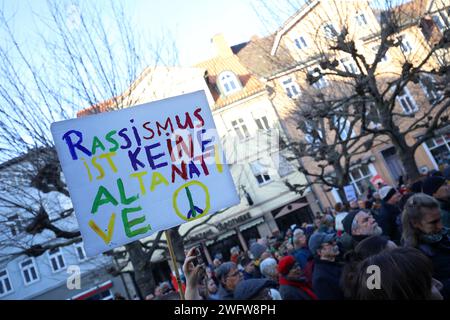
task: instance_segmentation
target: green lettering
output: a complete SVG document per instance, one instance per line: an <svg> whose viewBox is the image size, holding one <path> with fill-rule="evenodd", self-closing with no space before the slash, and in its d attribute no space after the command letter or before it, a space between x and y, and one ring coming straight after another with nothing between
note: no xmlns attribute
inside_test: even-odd
<svg viewBox="0 0 450 320"><path fill-rule="evenodd" d="M144 234L151 230L151 226L149 225L143 227L135 230L131 230L131 228L137 225L145 222L145 215L139 217L130 221L129 219L128 221L128 213L136 212L141 210L143 209L139 206L140 207L128 208L124 208L122 211L122 218L125 230L127 237L131 238L141 234Z"/></svg>
<svg viewBox="0 0 450 320"><path fill-rule="evenodd" d="M93 214L97 212L99 207L104 204L111 203L115 206L117 206L118 202L106 188L100 185L95 198L92 208L91 213Z"/></svg>

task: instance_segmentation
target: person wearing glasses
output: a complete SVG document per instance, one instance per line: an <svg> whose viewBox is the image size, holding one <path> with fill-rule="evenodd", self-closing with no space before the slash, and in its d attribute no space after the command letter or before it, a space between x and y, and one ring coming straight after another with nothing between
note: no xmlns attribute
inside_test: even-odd
<svg viewBox="0 0 450 320"><path fill-rule="evenodd" d="M284 257L280 260L278 265L279 279L279 292L283 300L317 300L317 297L308 284L303 272L300 266L293 256L288 256Z"/></svg>
<svg viewBox="0 0 450 320"><path fill-rule="evenodd" d="M319 232L315 232L311 237L309 241L309 248L315 257L313 274L312 279L313 286L312 287L319 300L340 300L344 299L344 294L340 284L340 280L343 266L335 260L339 253L339 249L336 243L336 235Z"/></svg>

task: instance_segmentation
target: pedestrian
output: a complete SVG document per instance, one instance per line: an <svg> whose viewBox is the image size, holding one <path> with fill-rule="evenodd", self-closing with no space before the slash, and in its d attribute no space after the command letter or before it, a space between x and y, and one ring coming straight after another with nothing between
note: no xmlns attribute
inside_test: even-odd
<svg viewBox="0 0 450 320"><path fill-rule="evenodd" d="M430 196L422 193L418 193L409 198L402 214L402 225L403 227L402 240L405 246L417 248L430 258L433 264L434 273L434 277L443 283L443 288L442 293L445 299L450 299L450 230L442 225L440 209L437 200Z"/></svg>
<svg viewBox="0 0 450 320"><path fill-rule="evenodd" d="M257 267L255 266L255 262L251 259L247 257L243 257L240 262L240 266L241 265L243 269L242 270L243 279L245 280L255 278L260 278L260 273L256 271Z"/></svg>
<svg viewBox="0 0 450 320"><path fill-rule="evenodd" d="M443 176L431 176L424 180L422 188L424 193L429 195L435 198L439 203L440 208L441 212L441 217L442 223L446 228L450 228L450 186L447 181Z"/></svg>
<svg viewBox="0 0 450 320"><path fill-rule="evenodd" d="M217 279L219 280L219 288L218 293L221 300L226 300L233 299L234 290L236 286L243 278L241 273L238 269L236 264L230 261L224 263L215 271Z"/></svg>
<svg viewBox="0 0 450 320"><path fill-rule="evenodd" d="M260 267L261 274L266 278L270 280L274 281L278 283L279 274L277 269L278 265L277 261L273 258L268 258L261 262Z"/></svg>
<svg viewBox="0 0 450 320"><path fill-rule="evenodd" d="M294 250L292 254L303 270L305 268L308 261L312 256L312 255L308 247L307 238L305 234L302 229L297 229L294 231L293 240Z"/></svg>
<svg viewBox="0 0 450 320"><path fill-rule="evenodd" d="M336 235L319 232L315 232L311 237L309 241L309 247L314 256L314 268L312 278L312 288L319 300L340 300L344 299L344 295L340 285L340 281L343 265L335 260L339 253L339 249L336 243Z"/></svg>
<svg viewBox="0 0 450 320"><path fill-rule="evenodd" d="M348 213L346 217L342 221L345 233L339 238L339 242L344 253L348 251L353 249L359 242L370 236L375 235L382 235L382 230L375 220L370 212L365 210L360 210L358 211L352 211Z"/></svg>
<svg viewBox="0 0 450 320"><path fill-rule="evenodd" d="M302 271L299 265L293 256L285 256L280 260L278 265L279 279L279 285L280 283L279 291L283 300L317 300L317 297L314 293L311 288L307 283Z"/></svg>
<svg viewBox="0 0 450 320"><path fill-rule="evenodd" d="M430 260L422 253L418 250L413 248L403 248L399 247L391 250L384 250L363 260L358 266L355 275L355 281L350 284L352 287L345 290L352 293L352 299L363 300L430 300L432 299L441 300L443 296L439 293L442 286L440 282L433 279L433 266ZM373 266L376 266L380 276L374 278L373 273Z"/></svg>
<svg viewBox="0 0 450 320"><path fill-rule="evenodd" d="M389 237L393 242L399 243L401 236L401 213L399 205L402 196L396 189L390 186L386 186L380 189L380 195L382 203L377 220L378 224L381 228L383 230L383 234Z"/></svg>
<svg viewBox="0 0 450 320"><path fill-rule="evenodd" d="M397 248L397 245L393 242L386 236L370 236L357 244L354 250L347 252L344 257L344 262L345 262L342 273L340 283L346 298L351 298L355 293L348 291L355 286L354 282L356 278L355 274L358 266L360 262L369 257L379 253L385 250L391 250Z"/></svg>

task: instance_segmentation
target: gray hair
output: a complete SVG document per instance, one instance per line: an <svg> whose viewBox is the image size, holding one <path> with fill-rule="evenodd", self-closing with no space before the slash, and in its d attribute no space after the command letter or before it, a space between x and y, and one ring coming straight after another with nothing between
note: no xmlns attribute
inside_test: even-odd
<svg viewBox="0 0 450 320"><path fill-rule="evenodd" d="M224 280L224 279L232 269L237 268L236 264L233 262L226 262L222 264L215 270L215 273L216 277L220 280Z"/></svg>
<svg viewBox="0 0 450 320"><path fill-rule="evenodd" d="M413 223L419 222L423 219L424 215L423 208L432 209L439 208L439 203L432 197L423 193L415 194L408 199L405 205L404 210L402 214L402 240L404 241L404 245L408 246L417 247L418 243L419 235L419 231L414 227Z"/></svg>
<svg viewBox="0 0 450 320"><path fill-rule="evenodd" d="M260 270L262 274L268 278L275 278L277 275L277 261L273 258L267 258L263 260L260 265Z"/></svg>

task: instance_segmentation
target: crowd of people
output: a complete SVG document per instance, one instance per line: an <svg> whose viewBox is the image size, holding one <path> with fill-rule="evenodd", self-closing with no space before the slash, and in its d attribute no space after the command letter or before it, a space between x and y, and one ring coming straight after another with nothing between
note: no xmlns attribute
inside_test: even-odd
<svg viewBox="0 0 450 320"><path fill-rule="evenodd" d="M258 239L251 243L247 252L243 252L236 247L231 249L229 261L222 261L222 255L217 255L210 266L198 262L199 250L194 247L187 252L183 268L183 275L185 283L185 297L189 300L226 300L230 299L245 300L331 300L355 299L362 300L383 299L387 300L408 299L450 299L450 201L449 168L443 172L435 171L419 181L406 186L401 182L399 186L379 185L377 190L366 195L365 200L353 201L347 207L341 203L336 204L335 208L314 220L314 224L293 225L282 234L274 233L272 237Z"/></svg>

